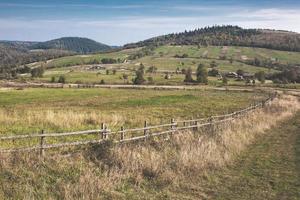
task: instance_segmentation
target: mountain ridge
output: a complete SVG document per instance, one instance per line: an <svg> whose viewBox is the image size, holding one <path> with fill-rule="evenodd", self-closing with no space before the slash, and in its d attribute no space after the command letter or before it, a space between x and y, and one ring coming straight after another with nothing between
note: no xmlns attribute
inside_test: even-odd
<svg viewBox="0 0 300 200"><path fill-rule="evenodd" d="M300 34L298 33L280 30L264 29L244 29L238 26L227 25L225 26L216 26L200 28L194 30L177 33L173 33L156 37L155 37L138 42L124 45L124 48L132 48L146 46L175 45L189 45L212 46L234 46L257 47L277 50L292 51L300 52Z"/></svg>

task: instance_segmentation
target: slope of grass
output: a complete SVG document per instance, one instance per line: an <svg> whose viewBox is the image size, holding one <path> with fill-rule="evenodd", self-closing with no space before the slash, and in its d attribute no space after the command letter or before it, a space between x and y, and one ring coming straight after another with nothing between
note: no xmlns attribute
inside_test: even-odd
<svg viewBox="0 0 300 200"><path fill-rule="evenodd" d="M258 138L258 141L249 148L246 152L241 155L234 165L223 171L217 172L211 178L212 180L205 190L210 192L213 199L253 199L254 196L257 199L288 199L300 199L300 112L293 119L280 124L272 129L266 136Z"/></svg>
<svg viewBox="0 0 300 200"><path fill-rule="evenodd" d="M165 57L166 55L171 56L175 56L176 54L181 55L186 53L190 57L196 57L200 58L206 55L207 57L217 59L219 56L224 55L228 58L232 57L235 60L241 60L241 56L244 55L251 59L255 58L255 57L267 60L269 60L273 58L277 58L281 63L287 63L300 64L300 52L292 52L273 50L261 48L241 47L236 47L230 46L225 48L218 46L202 47L198 48L197 46L162 46L155 50L158 56L161 51Z"/></svg>

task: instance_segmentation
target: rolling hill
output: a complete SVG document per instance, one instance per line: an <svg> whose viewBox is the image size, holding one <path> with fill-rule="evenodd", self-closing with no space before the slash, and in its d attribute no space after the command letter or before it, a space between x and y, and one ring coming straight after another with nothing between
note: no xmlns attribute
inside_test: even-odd
<svg viewBox="0 0 300 200"><path fill-rule="evenodd" d="M107 45L103 44L87 38L73 37L64 37L62 38L61 38L44 42L40 42L30 46L29 48L32 49L54 49L65 50L74 52L82 54L90 53L108 50L112 48L111 47Z"/></svg>
<svg viewBox="0 0 300 200"><path fill-rule="evenodd" d="M232 26L219 26L207 27L191 31L187 31L180 33L175 33L161 36L142 41L135 43L128 44L123 47L130 48L146 46L169 45L189 45L212 46L233 46L256 47L265 48L278 50L291 51L300 51L300 34L292 32L260 29L244 29L240 27L236 26Z"/></svg>

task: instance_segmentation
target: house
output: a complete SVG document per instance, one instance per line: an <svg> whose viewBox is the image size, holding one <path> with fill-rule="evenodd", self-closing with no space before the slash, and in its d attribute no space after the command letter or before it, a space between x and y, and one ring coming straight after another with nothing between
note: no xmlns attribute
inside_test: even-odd
<svg viewBox="0 0 300 200"><path fill-rule="evenodd" d="M226 75L226 77L231 78L238 78L238 74L235 72L228 72Z"/></svg>
<svg viewBox="0 0 300 200"><path fill-rule="evenodd" d="M255 74L245 73L243 75L244 80L245 79L254 79L255 78L254 75Z"/></svg>

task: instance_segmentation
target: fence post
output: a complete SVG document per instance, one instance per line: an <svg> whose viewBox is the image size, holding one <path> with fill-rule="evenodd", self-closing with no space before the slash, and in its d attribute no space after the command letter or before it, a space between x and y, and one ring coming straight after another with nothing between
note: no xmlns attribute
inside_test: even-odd
<svg viewBox="0 0 300 200"><path fill-rule="evenodd" d="M106 138L106 126L103 122L101 125L101 132L102 140L105 140Z"/></svg>
<svg viewBox="0 0 300 200"><path fill-rule="evenodd" d="M175 132L176 127L175 123L175 119L173 117L171 120L171 130L173 130L172 133L173 135Z"/></svg>
<svg viewBox="0 0 300 200"><path fill-rule="evenodd" d="M198 131L198 121L195 121L195 126L194 131Z"/></svg>
<svg viewBox="0 0 300 200"><path fill-rule="evenodd" d="M148 132L147 126L147 122L145 119L144 124L144 132L145 140L146 142L148 135L149 137Z"/></svg>
<svg viewBox="0 0 300 200"><path fill-rule="evenodd" d="M43 149L44 145L44 141L45 137L43 136L41 136L40 139L40 157L44 157L44 147ZM44 130L42 130L40 134L43 135L44 134Z"/></svg>
<svg viewBox="0 0 300 200"><path fill-rule="evenodd" d="M214 126L213 122L213 118L212 115L209 119L210 127L211 133L214 133Z"/></svg>
<svg viewBox="0 0 300 200"><path fill-rule="evenodd" d="M122 142L125 138L125 135L124 128L122 125L121 130L121 140Z"/></svg>
<svg viewBox="0 0 300 200"><path fill-rule="evenodd" d="M109 139L110 130L109 130L107 125L105 125L105 139Z"/></svg>

